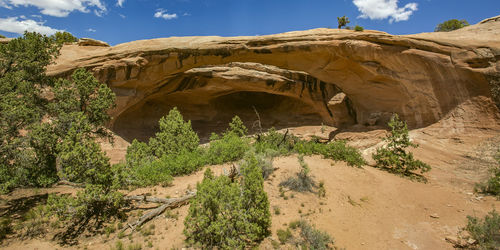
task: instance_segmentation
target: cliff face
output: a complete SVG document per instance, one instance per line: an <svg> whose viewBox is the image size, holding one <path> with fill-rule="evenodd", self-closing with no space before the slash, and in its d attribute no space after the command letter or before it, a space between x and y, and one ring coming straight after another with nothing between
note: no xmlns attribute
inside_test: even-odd
<svg viewBox="0 0 500 250"><path fill-rule="evenodd" d="M500 85L500 18L493 18L476 25L452 32L397 36L375 31L358 32L332 29L318 29L264 36L244 37L177 37L130 42L112 47L65 45L56 64L47 68L50 75L66 76L79 66L91 69L99 80L107 83L117 93L117 108L111 111L113 116L111 127L115 132L127 138L146 138L151 135L157 122L170 108L177 106L187 119L191 119L195 129L202 133L222 130L233 115L240 115L250 128L258 111L265 126L285 127L293 125L328 124L341 127L357 124L384 124L392 113L398 113L414 128L428 126L455 112L457 108L464 109L464 105L477 107L471 110L493 118L489 122L497 123L498 110L494 104L495 95L491 87Z"/></svg>

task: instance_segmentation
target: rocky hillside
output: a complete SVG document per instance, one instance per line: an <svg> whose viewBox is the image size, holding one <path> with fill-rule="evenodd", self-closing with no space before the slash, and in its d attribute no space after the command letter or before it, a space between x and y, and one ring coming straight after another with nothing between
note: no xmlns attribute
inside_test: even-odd
<svg viewBox="0 0 500 250"><path fill-rule="evenodd" d="M414 128L425 127L466 109L465 117L461 117L462 126L489 127L498 125L498 112L491 89L500 83L500 16L457 31L398 36L376 31L357 32L348 30L318 29L263 36L241 37L176 37L130 42L111 47L65 45L56 64L49 67L49 75L67 76L78 67L92 69L98 79L108 84L117 94L117 107L113 111L112 130L126 139L149 137L155 129L158 119L176 105L187 118L193 121L193 126L202 136L223 127L233 115L237 114L251 127L257 109L265 126L286 127L298 125L326 124L343 128L352 124L371 125L384 125L391 113L397 112Z"/></svg>

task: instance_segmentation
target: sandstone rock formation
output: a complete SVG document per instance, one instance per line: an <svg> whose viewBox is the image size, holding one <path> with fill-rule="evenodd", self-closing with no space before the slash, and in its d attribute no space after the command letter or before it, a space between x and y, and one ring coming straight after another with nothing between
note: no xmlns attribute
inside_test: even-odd
<svg viewBox="0 0 500 250"><path fill-rule="evenodd" d="M67 76L78 67L90 68L100 80L107 83L117 94L117 107L112 111L113 119L111 128L126 139L146 138L154 132L158 119L176 105L186 118L192 120L194 128L204 135L208 132L223 130L232 115L238 114L250 128L255 120L254 108L260 113L265 126L284 127L294 125L326 124L342 127L354 124L371 125L384 125L392 113L397 113L414 128L431 125L468 105L480 108L470 109L480 114L464 114L492 116L493 123L498 123L498 110L493 101L497 97L491 87L500 85L500 18L494 18L458 31L399 36L376 31L355 32L350 30L318 29L263 36L241 37L175 37L131 42L111 47L84 47L73 45L64 46L56 64L49 67L48 71L50 75Z"/></svg>
<svg viewBox="0 0 500 250"><path fill-rule="evenodd" d="M82 46L96 46L105 47L109 47L111 46L107 43L99 40L88 38L80 38L77 43L77 45Z"/></svg>

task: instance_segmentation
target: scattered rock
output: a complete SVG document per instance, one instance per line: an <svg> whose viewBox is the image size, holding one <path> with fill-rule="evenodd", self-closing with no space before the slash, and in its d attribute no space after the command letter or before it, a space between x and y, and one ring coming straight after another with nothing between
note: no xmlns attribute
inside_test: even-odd
<svg viewBox="0 0 500 250"><path fill-rule="evenodd" d="M89 38L80 38L78 42L78 45L81 46L96 46L105 47L109 47L111 46L107 43L102 41Z"/></svg>

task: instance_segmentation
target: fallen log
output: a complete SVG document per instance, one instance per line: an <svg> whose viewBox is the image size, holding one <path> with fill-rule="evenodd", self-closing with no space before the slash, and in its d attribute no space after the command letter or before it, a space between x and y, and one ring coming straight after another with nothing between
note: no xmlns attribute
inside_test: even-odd
<svg viewBox="0 0 500 250"><path fill-rule="evenodd" d="M197 194L194 192L192 192L187 195L182 197L176 198L172 198L168 199L152 197L138 196L126 196L125 199L132 200L137 200L141 201L143 200L147 201L160 203L164 203L164 204L154 209L140 217L137 221L132 224L128 224L122 231L123 232L130 228L132 233L138 227L142 225L146 222L160 215L168 208L175 208L187 204L189 200Z"/></svg>

